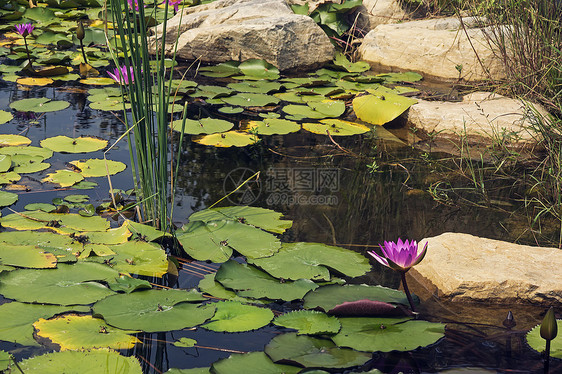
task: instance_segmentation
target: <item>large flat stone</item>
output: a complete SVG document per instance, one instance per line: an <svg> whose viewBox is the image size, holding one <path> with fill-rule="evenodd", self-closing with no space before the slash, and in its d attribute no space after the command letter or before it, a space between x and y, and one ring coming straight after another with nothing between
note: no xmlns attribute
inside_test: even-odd
<svg viewBox="0 0 562 374"><path fill-rule="evenodd" d="M485 36L486 30L475 27L476 23L473 18L463 18L464 24L467 28L465 32L458 18L441 18L400 23L379 25L365 36L363 43L358 50L361 59L367 61L377 68L400 71L407 70L417 71L424 75L447 80L455 80L461 78L467 81L477 81L489 79L500 79L505 77L505 71L501 60L495 56Z"/></svg>
<svg viewBox="0 0 562 374"><path fill-rule="evenodd" d="M253 58L264 59L281 70L294 69L305 69L321 65L333 59L334 48L329 39L320 27L309 17L295 14L284 0L218 0L212 3L186 8L168 21L166 51L168 55L173 55L175 39L179 32L177 52L177 57L189 60L200 60L206 62L242 61ZM152 51L156 50L153 42ZM159 28L156 35L160 35Z"/></svg>
<svg viewBox="0 0 562 374"><path fill-rule="evenodd" d="M426 256L422 262L409 271L409 276L428 289L432 289L439 297L455 301L480 301L495 303L513 303L518 302L547 304L562 303L562 250L556 248L536 247L521 245L459 233L444 233L444 234L422 240L421 244L429 242Z"/></svg>

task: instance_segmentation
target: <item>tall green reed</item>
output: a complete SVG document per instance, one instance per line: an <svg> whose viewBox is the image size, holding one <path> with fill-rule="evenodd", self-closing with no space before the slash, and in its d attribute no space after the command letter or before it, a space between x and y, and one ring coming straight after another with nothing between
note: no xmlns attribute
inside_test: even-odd
<svg viewBox="0 0 562 374"><path fill-rule="evenodd" d="M171 85L173 70L166 70L164 45L166 40L167 17L164 17L159 38L155 38L154 55L149 54L149 29L148 20L156 18L156 8L160 3L155 1L145 8L144 0L129 0L128 4L121 0L108 0L108 9L111 15L115 44L107 42L113 52L115 64L119 66L117 56L121 57L125 66L124 70L131 75L127 83L121 85L123 95L128 97L131 107L130 118L124 108L124 116L126 125L134 183L138 200L142 206L141 219L164 231L168 230L171 217L170 199L173 195L175 177L171 173L172 158L170 154L171 135L168 125L171 120L168 110L170 106L172 89ZM168 2L165 2L164 11L168 14Z"/></svg>

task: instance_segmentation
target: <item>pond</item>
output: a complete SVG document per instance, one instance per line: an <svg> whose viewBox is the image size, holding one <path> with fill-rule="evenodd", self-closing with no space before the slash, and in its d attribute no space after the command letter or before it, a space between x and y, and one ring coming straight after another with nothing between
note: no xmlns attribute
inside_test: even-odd
<svg viewBox="0 0 562 374"><path fill-rule="evenodd" d="M216 118L238 125L278 115L297 123L297 131L282 135L263 135L250 128L251 144L239 147L204 146L201 136L186 135L181 143L176 131L170 155L180 154L172 224L177 228L179 245L163 233L134 222L134 207L117 214L115 208L132 202L133 177L118 87L108 80L53 82L46 86L12 83L15 63L4 57L0 85L0 109L15 116L1 125L0 134L16 134L29 138L35 156L23 155L13 144L0 149L12 158L5 172L44 161L50 164L45 170L5 177L4 190L17 194L17 201L2 209L0 240L4 247L18 247L19 254L11 257L5 248L0 252L0 350L10 354L25 373L60 373L67 364L71 372L83 372L101 361L112 362L112 373L132 373L138 365L144 373L208 373L212 364L212 373L351 372L389 373L462 372L543 372L543 356L528 345L525 334L543 319L544 306L461 304L423 297L424 289L411 282L411 291L423 298L416 321L401 305L407 305L398 273L380 265L366 253L382 243L399 237L419 240L451 231L502 240L533 244L533 236L525 236L528 218L520 212L523 203L512 198L522 193L509 181L493 181L484 200L451 155L417 150L415 133L401 127L399 120L342 137L334 132L358 131L340 123L331 126L332 136L300 129L304 119L319 112L322 105L311 103L288 109L295 97L286 92L304 82L283 75L264 90L279 93L277 101L247 106L232 98L247 89L265 89L255 83L190 74L185 89L189 119ZM366 85L402 81L407 90L416 89L416 73L373 78L375 72L366 72L361 81L343 81L334 70L340 87L315 76L314 92L300 95L342 95L343 111L350 120L351 104L344 90L366 90ZM331 316L311 310L328 310L344 302L364 299L375 293L383 305L382 318ZM14 104L33 98L69 102L67 109L21 113L13 109ZM105 157L114 162L109 180L86 161ZM85 183L68 182L48 175L56 170L85 176ZM317 272L307 277L288 274L303 264ZM69 150L51 142L58 136L70 136ZM92 347L114 347L122 356L101 350L80 351ZM47 157L35 155L50 147L60 149ZM560 361L551 362L551 373L562 370ZM87 153L85 148L100 141L104 144ZM109 193L112 188L122 199L113 200ZM512 312L517 325L513 326L506 317ZM242 111L224 110L225 103ZM63 355L48 356L53 350ZM47 364L34 359L48 358ZM302 263L289 261L303 257Z"/></svg>

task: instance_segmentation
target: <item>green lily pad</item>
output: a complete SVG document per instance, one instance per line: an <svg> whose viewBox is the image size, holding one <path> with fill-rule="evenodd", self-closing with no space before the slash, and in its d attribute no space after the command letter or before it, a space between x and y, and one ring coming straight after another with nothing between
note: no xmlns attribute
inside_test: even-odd
<svg viewBox="0 0 562 374"><path fill-rule="evenodd" d="M20 269L0 273L0 293L9 298L24 302L41 303L65 305L87 305L114 293L96 280L104 281L118 277L118 272L107 266L95 263L78 263L73 265L61 264L55 269L48 269L39 271L34 269Z"/></svg>
<svg viewBox="0 0 562 374"><path fill-rule="evenodd" d="M382 90L374 90L369 94L357 97L353 101L353 108L358 118L368 123L376 125L382 125L394 119L406 111L409 107L417 102L417 100Z"/></svg>
<svg viewBox="0 0 562 374"><path fill-rule="evenodd" d="M102 159L89 159L85 160L77 160L68 162L73 165L80 170L80 174L84 177L99 177L111 175L114 175L126 169L126 165L124 163L117 161Z"/></svg>
<svg viewBox="0 0 562 374"><path fill-rule="evenodd" d="M239 301L245 303L251 302L256 304L261 302L237 296L235 292L227 289L215 280L215 273L211 273L205 275L200 281L198 285L200 291L220 299L235 301Z"/></svg>
<svg viewBox="0 0 562 374"><path fill-rule="evenodd" d="M175 234L178 240L182 245L187 254L196 259L201 261L208 260L215 262L223 262L229 259L232 253L232 249L249 258L256 258L270 256L279 250L281 243L277 237L260 229L246 225L237 221L227 220L207 221L209 222L194 221L182 227L182 229Z"/></svg>
<svg viewBox="0 0 562 374"><path fill-rule="evenodd" d="M362 61L353 63L348 60L343 53L339 52L335 56L333 63L336 66L348 72L354 73L358 73L363 72L370 70L370 66L369 63Z"/></svg>
<svg viewBox="0 0 562 374"><path fill-rule="evenodd" d="M334 334L338 332L341 326L337 318L318 311L302 310L290 312L276 317L273 322L276 325L298 330L297 334Z"/></svg>
<svg viewBox="0 0 562 374"><path fill-rule="evenodd" d="M15 173L22 174L34 173L48 169L51 165L48 163L41 162L39 158L29 160L28 162L20 162L24 160L20 160L17 165L14 166L13 170Z"/></svg>
<svg viewBox="0 0 562 374"><path fill-rule="evenodd" d="M4 147L0 148L0 154L14 156L27 156L33 158L40 158L43 160L50 158L53 154L53 151L49 149L41 147L27 146L11 146L9 147Z"/></svg>
<svg viewBox="0 0 562 374"><path fill-rule="evenodd" d="M330 340L316 338L308 336L300 336L295 333L289 333L276 336L265 346L265 353L275 362L281 361L291 363L296 363L306 367L340 368L346 368L361 365L371 359L372 355L369 353L355 351L351 349L338 347Z"/></svg>
<svg viewBox="0 0 562 374"><path fill-rule="evenodd" d="M536 351L541 352L545 352L545 346L546 342L540 335L540 325L538 325L535 327L526 334L526 340L530 347ZM558 331L557 337L551 340L550 352L550 356L554 358L562 359L562 334L560 333L562 330L562 320L556 320Z"/></svg>
<svg viewBox="0 0 562 374"><path fill-rule="evenodd" d="M196 97L202 97L208 99L215 99L223 97L230 96L233 92L232 90L226 87L221 86L207 85L200 85L194 93L189 96Z"/></svg>
<svg viewBox="0 0 562 374"><path fill-rule="evenodd" d="M281 300L290 301L300 299L309 291L317 288L319 286L310 280L300 279L296 281L281 281L254 267L246 264L240 264L234 260L230 260L221 265L216 274L215 279L225 287L231 289L235 290L238 295L244 297L249 297L258 299L263 298L274 300Z"/></svg>
<svg viewBox="0 0 562 374"><path fill-rule="evenodd" d="M152 287L148 281L139 279L124 275L120 275L120 276L116 278L112 281L108 282L108 285L110 289L117 292L119 291L127 293L133 292L137 290L147 289L151 289Z"/></svg>
<svg viewBox="0 0 562 374"><path fill-rule="evenodd" d="M212 304L202 305L195 303L205 300L198 292L175 289L168 290L147 290L139 291L128 294L117 294L97 302L93 307L94 315L102 315L105 321L112 325L123 329L138 330L149 332L179 330L201 324L213 316L216 307Z"/></svg>
<svg viewBox="0 0 562 374"><path fill-rule="evenodd" d="M227 219L234 220L261 228L264 230L280 234L292 226L292 221L281 219L283 214L272 210L258 207L242 206L232 206L230 207L225 207L206 209L192 214L189 218L190 221L200 221L207 222L216 220Z"/></svg>
<svg viewBox="0 0 562 374"><path fill-rule="evenodd" d="M267 325L274 317L273 312L269 309L248 305L233 301L224 301L216 304L216 310L215 314L211 320L202 326L203 328L218 332L239 332L255 330Z"/></svg>
<svg viewBox="0 0 562 374"><path fill-rule="evenodd" d="M269 257L253 259L248 259L248 262L261 268L273 276L279 278L295 280L300 279L325 280L331 280L329 269L332 269L344 275L351 277L355 277L363 275L370 271L371 266L367 258L356 252L346 249L327 245L319 243L309 243L301 242L299 243L284 243L278 253Z"/></svg>
<svg viewBox="0 0 562 374"><path fill-rule="evenodd" d="M198 120L185 119L185 124L183 128L183 132L186 134L208 134L219 133L224 132L229 130L235 125L231 122L224 120L212 118L202 118ZM171 127L174 131L181 132L183 120L177 120L172 122Z"/></svg>
<svg viewBox="0 0 562 374"><path fill-rule="evenodd" d="M0 327L0 340L11 342L26 346L40 346L33 337L34 329L32 324L40 318L49 318L57 314L69 311L82 312L89 312L90 308L86 306L74 306L68 307L52 305L48 305L32 304L16 302L10 302L0 305L0 320L4 321Z"/></svg>
<svg viewBox="0 0 562 374"><path fill-rule="evenodd" d="M232 96L224 97L220 99L226 104L247 107L261 107L270 105L274 105L278 104L280 100L277 97L264 94L256 93L239 93Z"/></svg>
<svg viewBox="0 0 562 374"><path fill-rule="evenodd" d="M36 210L40 210L46 212L51 212L55 210L57 208L54 205L45 203L30 203L32 204L27 204L23 209L31 211Z"/></svg>
<svg viewBox="0 0 562 374"><path fill-rule="evenodd" d="M60 187L69 187L84 179L84 176L76 172L68 170L58 170L54 173L49 173L41 182L49 182L60 185Z"/></svg>
<svg viewBox="0 0 562 374"><path fill-rule="evenodd" d="M12 160L11 156L7 155L0 155L0 172L2 173L6 172L11 168L12 164Z"/></svg>
<svg viewBox="0 0 562 374"><path fill-rule="evenodd" d="M332 136L348 136L366 133L366 132L370 131L370 128L364 125L358 123L337 119L325 119L320 121L322 123L303 123L302 127L306 130L313 133L325 135L329 133Z"/></svg>
<svg viewBox="0 0 562 374"><path fill-rule="evenodd" d="M344 101L334 100L323 100L321 101L307 101L307 105L313 109L330 117L338 117L342 115L345 111L346 107Z"/></svg>
<svg viewBox="0 0 562 374"><path fill-rule="evenodd" d="M0 371L3 371L9 369L11 364L13 360L12 356L7 352L2 350L0 350Z"/></svg>
<svg viewBox="0 0 562 374"><path fill-rule="evenodd" d="M1 134L0 137L0 147L14 146L18 146L27 145L31 143L31 140L28 138L20 135L8 134Z"/></svg>
<svg viewBox="0 0 562 374"><path fill-rule="evenodd" d="M418 73L412 72L404 72L400 73L390 73L378 74L376 77L384 79L387 83L406 82L416 82L422 80L423 76Z"/></svg>
<svg viewBox="0 0 562 374"><path fill-rule="evenodd" d="M0 191L0 207L4 207L9 206L13 204L17 201L19 197L17 194L9 192L4 191Z"/></svg>
<svg viewBox="0 0 562 374"><path fill-rule="evenodd" d="M424 347L436 342L444 336L445 330L445 325L440 323L435 323L418 320L409 320L406 318L378 318L354 317L352 318L339 318L342 327L339 333L330 338L339 346L349 347L361 351L372 352L379 351L383 352L398 351L410 351L420 347Z"/></svg>
<svg viewBox="0 0 562 374"><path fill-rule="evenodd" d="M0 111L0 124L4 124L4 123L8 122L13 119L13 115L9 112L8 112L1 110Z"/></svg>
<svg viewBox="0 0 562 374"><path fill-rule="evenodd" d="M280 83L276 82L272 82L264 80L258 80L256 81L248 81L231 83L226 86L231 89L240 92L259 93L264 94L268 94L279 90L284 86Z"/></svg>
<svg viewBox="0 0 562 374"><path fill-rule="evenodd" d="M27 112L34 112L38 113L58 111L68 108L70 105L70 103L66 101L52 101L49 99L44 97L42 98L32 98L15 101L10 104L10 108L18 111Z"/></svg>
<svg viewBox="0 0 562 374"><path fill-rule="evenodd" d="M142 370L139 362L135 357L129 357L121 356L118 352L106 349L97 349L88 351L65 351L49 353L24 360L19 363L19 366L24 373L29 374L44 374L79 373L84 374L107 373L132 374L142 374Z"/></svg>
<svg viewBox="0 0 562 374"><path fill-rule="evenodd" d="M243 112L244 110L243 108L237 107L224 106L220 108L219 107L218 111L224 114L238 114Z"/></svg>
<svg viewBox="0 0 562 374"><path fill-rule="evenodd" d="M304 299L304 308L309 309L322 308L325 312L344 302L356 301L365 299L374 300L392 303L408 304L405 294L400 291L380 286L356 285L329 285L321 287L306 295Z"/></svg>
<svg viewBox="0 0 562 374"><path fill-rule="evenodd" d="M203 67L199 69L202 75L210 77L228 77L241 72L238 67L240 63L235 61L230 61L228 62L221 63L214 66Z"/></svg>
<svg viewBox="0 0 562 374"><path fill-rule="evenodd" d="M116 253L112 260L113 268L121 272L148 276L161 277L168 272L168 265L167 256L165 252L159 245L151 243L139 241L129 241L122 244L108 246Z"/></svg>
<svg viewBox="0 0 562 374"><path fill-rule="evenodd" d="M255 135L249 134L245 132L235 131L230 131L222 133L198 136L195 136L191 139L196 143L218 147L244 147L248 145L256 143L259 139Z"/></svg>
<svg viewBox="0 0 562 374"><path fill-rule="evenodd" d="M174 346L183 348L187 348L195 346L196 343L197 345L197 341L194 339L193 339L182 337L177 341L173 343ZM170 371L166 372L169 373L170 373Z"/></svg>
<svg viewBox="0 0 562 374"><path fill-rule="evenodd" d="M238 65L238 69L245 75L249 77L253 77L259 79L279 79L279 70L273 65L264 60L258 59L250 59L243 62Z"/></svg>
<svg viewBox="0 0 562 374"><path fill-rule="evenodd" d="M89 196L88 195L78 194L71 194L73 195L68 195L64 197L64 200L69 202L72 203L83 203L88 201L89 200Z"/></svg>
<svg viewBox="0 0 562 374"><path fill-rule="evenodd" d="M98 348L129 349L142 342L130 334L137 331L126 331L109 326L102 319L94 318L88 315L72 315L64 315L48 320L42 318L33 324L38 336L44 338L48 338L54 343L60 346L61 351Z"/></svg>
<svg viewBox="0 0 562 374"><path fill-rule="evenodd" d="M282 111L290 115L296 116L300 116L302 118L322 119L326 118L331 116L326 114L315 110L311 107L307 105L296 105L290 104L283 107Z"/></svg>
<svg viewBox="0 0 562 374"><path fill-rule="evenodd" d="M20 267L41 269L48 268L55 268L57 265L57 259L52 253L44 252L39 248L33 245L7 245L5 244L0 247L0 263L7 265Z"/></svg>
<svg viewBox="0 0 562 374"><path fill-rule="evenodd" d="M132 239L137 239L149 242L156 240L165 236L169 236L169 234L155 228L155 227L143 224L129 220L124 222L123 226L129 230L132 235Z"/></svg>
<svg viewBox="0 0 562 374"><path fill-rule="evenodd" d="M70 138L66 136L57 136L45 139L40 142L41 146L52 150L53 151L64 153L85 153L92 152L103 149L107 146L107 140L91 137Z"/></svg>
<svg viewBox="0 0 562 374"><path fill-rule="evenodd" d="M263 352L252 352L245 354L233 354L227 358L216 361L212 366L212 372L216 374L245 374L249 373L256 374L297 374L302 368L293 366L277 364L273 363L269 357Z"/></svg>
<svg viewBox="0 0 562 374"><path fill-rule="evenodd" d="M106 231L109 227L109 222L104 218L99 216L87 217L83 217L78 214L74 214L68 213L64 214L54 213L48 213L40 211L31 211L33 212L17 213L11 214L1 218L1 222L4 227L9 227L18 230L35 230L50 227L55 228L62 227L78 231Z"/></svg>
<svg viewBox="0 0 562 374"><path fill-rule="evenodd" d="M250 121L244 125L241 129L250 133L255 133L261 135L287 134L299 131L301 129L301 125L296 122L283 119L265 119L262 121Z"/></svg>

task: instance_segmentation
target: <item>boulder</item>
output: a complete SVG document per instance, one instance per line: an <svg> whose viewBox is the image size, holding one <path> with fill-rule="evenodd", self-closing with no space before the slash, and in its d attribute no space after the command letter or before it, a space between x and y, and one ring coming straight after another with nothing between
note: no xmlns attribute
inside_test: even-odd
<svg viewBox="0 0 562 374"><path fill-rule="evenodd" d="M211 3L187 8L168 20L165 50L168 55L172 55L174 51L174 43L178 35L177 57L189 60L198 60L216 63L234 60L241 61L254 58L263 59L283 70L292 69L299 70L319 66L333 59L334 48L329 39L320 27L309 17L295 14L284 0L218 0ZM154 41L151 46L151 52L156 50ZM157 28L157 36L161 35L161 29Z"/></svg>
<svg viewBox="0 0 562 374"><path fill-rule="evenodd" d="M358 11L358 25L361 29L370 31L379 25L384 24L401 22L409 18L409 13L401 4L399 0L363 0L363 4Z"/></svg>
<svg viewBox="0 0 562 374"><path fill-rule="evenodd" d="M457 18L432 19L380 25L366 35L362 45L358 48L359 57L368 62L378 69L394 71L400 71L409 70L418 72L428 77L433 77L445 80L457 80L462 78L466 81L479 81L489 79L500 79L505 77L505 72L501 59L496 57L485 35L488 30L476 27L477 21L472 18L466 17L462 19L466 30L462 26L461 21Z"/></svg>
<svg viewBox="0 0 562 374"><path fill-rule="evenodd" d="M409 278L416 281L413 285L414 292L420 286L432 291L434 295L453 301L484 301L488 303L513 303L520 302L552 305L553 304L562 304L562 250L554 248L526 246L459 233L445 233L438 236L425 239L420 243L428 242L428 249L424 260L409 271Z"/></svg>
<svg viewBox="0 0 562 374"><path fill-rule="evenodd" d="M532 122L538 113L542 116L548 116L547 111L538 104L533 104L534 111L530 109L529 103L521 100L513 99L497 94L486 92L474 92L463 97L461 102L432 101L422 100L415 104L403 115L409 126L420 129L429 134L464 136L473 136L498 140L514 145L518 144L535 143L537 135L532 131Z"/></svg>

